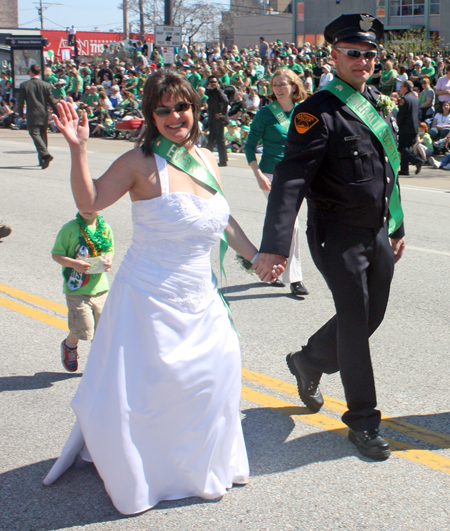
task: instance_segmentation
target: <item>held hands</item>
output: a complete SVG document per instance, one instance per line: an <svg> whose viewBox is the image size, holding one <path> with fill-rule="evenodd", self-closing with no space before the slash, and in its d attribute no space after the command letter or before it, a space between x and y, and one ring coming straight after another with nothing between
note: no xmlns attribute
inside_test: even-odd
<svg viewBox="0 0 450 531"><path fill-rule="evenodd" d="M258 275L262 281L267 282L271 282L275 281L278 277L285 269L287 260L285 256L265 253L260 253L258 257L252 266L254 270Z"/></svg>
<svg viewBox="0 0 450 531"><path fill-rule="evenodd" d="M89 137L89 126L86 111L83 111L81 122L74 107L62 100L58 105L59 117L53 114L53 118L58 129L63 135L71 147L72 146L80 146L86 143Z"/></svg>

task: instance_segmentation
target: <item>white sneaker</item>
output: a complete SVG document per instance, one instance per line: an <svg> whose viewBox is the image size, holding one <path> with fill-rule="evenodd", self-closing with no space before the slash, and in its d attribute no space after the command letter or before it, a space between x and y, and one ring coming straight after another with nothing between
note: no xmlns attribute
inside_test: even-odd
<svg viewBox="0 0 450 531"><path fill-rule="evenodd" d="M450 163L445 166L440 169L450 170Z"/></svg>
<svg viewBox="0 0 450 531"><path fill-rule="evenodd" d="M428 163L434 168L436 169L440 167L440 164L431 156L430 155L427 159Z"/></svg>
<svg viewBox="0 0 450 531"><path fill-rule="evenodd" d="M441 139L438 141L436 141L432 144L436 147L444 146L445 144L445 138Z"/></svg>

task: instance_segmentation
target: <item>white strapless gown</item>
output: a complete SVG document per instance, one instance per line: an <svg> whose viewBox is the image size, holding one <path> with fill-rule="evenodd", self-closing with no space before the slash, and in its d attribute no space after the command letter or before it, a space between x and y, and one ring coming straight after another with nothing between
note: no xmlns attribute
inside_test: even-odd
<svg viewBox="0 0 450 531"><path fill-rule="evenodd" d="M77 420L61 455L44 480L45 486L53 483L79 456L93 461L116 508L123 514L135 514L150 508L160 501L196 496L208 499L220 497L235 483L247 483L249 474L247 455L242 432L239 409L241 382L241 363L238 339L212 278L210 252L228 223L229 208L224 198L218 193L209 200L187 193L170 193L166 161L156 155L162 190L162 197L133 203L133 240L117 274L104 308L82 379L72 404Z"/></svg>

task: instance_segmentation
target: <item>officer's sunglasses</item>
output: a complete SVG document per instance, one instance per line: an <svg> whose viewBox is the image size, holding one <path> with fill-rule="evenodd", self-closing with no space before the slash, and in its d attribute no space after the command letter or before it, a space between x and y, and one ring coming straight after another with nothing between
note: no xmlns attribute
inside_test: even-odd
<svg viewBox="0 0 450 531"><path fill-rule="evenodd" d="M362 54L366 60L375 58L377 55L377 51L372 50L366 51L362 51L355 49L335 48L345 54L347 56L353 58L359 58Z"/></svg>
<svg viewBox="0 0 450 531"><path fill-rule="evenodd" d="M173 110L178 113L181 112L186 112L192 105L192 103L184 102L179 102L173 107L172 108L168 107L160 107L154 110L154 113L159 117L165 117L169 116L173 108Z"/></svg>

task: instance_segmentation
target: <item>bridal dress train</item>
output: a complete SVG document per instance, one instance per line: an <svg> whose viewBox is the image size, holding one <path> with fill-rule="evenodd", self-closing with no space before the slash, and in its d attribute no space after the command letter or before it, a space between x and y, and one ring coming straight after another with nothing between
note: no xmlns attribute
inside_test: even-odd
<svg viewBox="0 0 450 531"><path fill-rule="evenodd" d="M229 208L223 196L217 193L209 199L182 192L169 193L169 179L166 161L155 154L161 185L162 196L153 199L133 202L133 240L117 274L104 308L82 379L72 404L77 420L60 456L44 480L44 485L50 485L70 467L78 455L94 464L115 507L123 514L135 514L153 507L160 501L196 496L207 499L220 498L233 483L245 484L248 480L249 470L239 411L241 383L241 364L238 338L230 322L227 311L217 291L211 272L210 252L228 223Z"/></svg>

